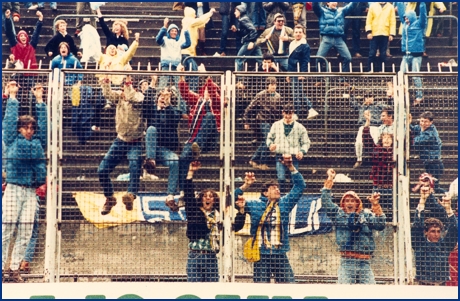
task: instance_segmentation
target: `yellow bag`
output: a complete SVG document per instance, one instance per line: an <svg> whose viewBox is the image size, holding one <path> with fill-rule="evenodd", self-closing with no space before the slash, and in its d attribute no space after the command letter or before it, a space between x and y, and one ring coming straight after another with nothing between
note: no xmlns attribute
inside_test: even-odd
<svg viewBox="0 0 460 301"><path fill-rule="evenodd" d="M257 240L258 239L249 238L246 242L244 246L244 252L243 254L247 261L250 262L258 262L260 259L260 253L259 246Z"/></svg>
<svg viewBox="0 0 460 301"><path fill-rule="evenodd" d="M80 87L76 85L73 85L72 88L72 94L71 98L72 106L77 107L80 105L81 94L80 91Z"/></svg>
<svg viewBox="0 0 460 301"><path fill-rule="evenodd" d="M268 213L271 211L275 203L274 202L270 202L270 203L265 210L261 218L257 229L255 235L246 242L244 246L243 254L247 261L250 262L258 262L260 259L260 252L258 239L259 239L262 226L264 223Z"/></svg>

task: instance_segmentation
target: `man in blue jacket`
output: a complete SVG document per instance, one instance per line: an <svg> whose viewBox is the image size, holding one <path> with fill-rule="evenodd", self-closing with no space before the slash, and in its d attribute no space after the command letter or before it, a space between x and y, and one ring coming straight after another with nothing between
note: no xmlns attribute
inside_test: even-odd
<svg viewBox="0 0 460 301"><path fill-rule="evenodd" d="M402 35L401 49L404 54L401 64L400 70L404 73L411 68L412 72L420 72L423 54L425 50L425 41L424 36L427 23L427 16L426 5L424 2L420 3L419 12L419 16L418 20L415 11L405 11L405 6L404 2L396 2L395 4L401 21L403 30ZM421 77L414 77L414 83L416 87L416 98L414 102L414 105L421 103L423 99L423 93L421 89L422 85Z"/></svg>
<svg viewBox="0 0 460 301"><path fill-rule="evenodd" d="M244 56L248 55L257 56L261 58L256 59L260 68L262 65L262 52L259 46L256 45L256 41L258 36L257 31L249 17L246 14L246 9L244 5L238 5L235 9L235 16L239 21L237 30L234 24L232 27L232 31L237 31L238 35L242 37L241 42L242 45L238 52L237 56ZM238 58L236 61L237 67L237 71L243 71L243 66L246 59Z"/></svg>
<svg viewBox="0 0 460 301"><path fill-rule="evenodd" d="M437 180L435 183L435 191L438 193L443 193L446 191L439 187L440 178L443 174L444 170L441 154L442 143L437 130L434 124L434 116L429 110L420 115L419 125L410 125L410 129L414 138L413 146L415 150L419 155L421 160L423 160L426 172L434 176ZM412 122L412 117L409 115L409 122Z"/></svg>
<svg viewBox="0 0 460 301"><path fill-rule="evenodd" d="M334 47L343 59L342 66L342 72L350 72L349 65L351 61L351 55L345 41L343 40L344 32L345 17L353 12L358 3L353 1L342 8L337 8L338 2L326 2L326 7L321 7L319 2L313 2L312 4L314 13L319 17L319 23L321 39L320 45L317 54L317 56L325 57L330 49Z"/></svg>
<svg viewBox="0 0 460 301"><path fill-rule="evenodd" d="M338 271L338 284L375 284L375 278L370 263L375 248L375 244L373 236L373 230L382 231L385 227L386 217L379 203L380 193L373 193L368 199L372 205L371 210L363 208L363 203L357 194L353 191L348 191L343 195L339 206L332 202L331 190L336 173L332 168L327 171L328 177L324 184L321 197L322 205L328 216L332 221L336 229L336 240L341 256L340 265Z"/></svg>
<svg viewBox="0 0 460 301"><path fill-rule="evenodd" d="M451 252L457 244L458 238L458 221L451 207L451 198L447 195L442 197L442 200L438 201L433 197L433 183L429 176L421 178L420 200L415 213L415 219L412 228L412 246L414 250L416 267L416 274L415 278L418 284L437 286L444 285L450 279L448 258ZM435 215L441 219L431 217L426 219L425 206L426 204L433 217ZM442 230L447 230L445 236L441 237ZM446 228L444 225L440 219L445 220Z"/></svg>
<svg viewBox="0 0 460 301"><path fill-rule="evenodd" d="M3 123L3 140L7 148L6 163L6 186L2 202L2 262L3 280L7 276L14 282L20 283L24 281L19 272L20 264L25 255L27 246L31 238L37 205L36 189L46 182L46 159L44 150L47 144L47 109L42 97L43 89L37 87L33 92L36 100L36 109L38 122L30 115L18 116L19 102L16 97L18 93L18 84L14 81L10 81L7 86L6 90L9 95L5 116ZM16 240L14 244L10 266L6 268L9 246L17 226Z"/></svg>
<svg viewBox="0 0 460 301"><path fill-rule="evenodd" d="M291 179L294 184L292 190L286 195L280 198L279 184L275 181L270 181L266 183L262 189L260 200L246 202L245 210L251 217L251 236L255 235L259 224L263 224L258 241L261 241L260 252L260 260L254 263L254 272L253 276L254 282L260 282L269 283L272 273L277 283L294 282L294 274L286 254L290 249L288 234L288 230L289 214L299 200L306 185L303 177L293 165L291 154L283 156L283 164L291 171ZM261 219L268 207L273 209L266 214L265 221ZM235 193L236 197L244 193L240 189L236 189ZM272 207L269 203L273 203Z"/></svg>

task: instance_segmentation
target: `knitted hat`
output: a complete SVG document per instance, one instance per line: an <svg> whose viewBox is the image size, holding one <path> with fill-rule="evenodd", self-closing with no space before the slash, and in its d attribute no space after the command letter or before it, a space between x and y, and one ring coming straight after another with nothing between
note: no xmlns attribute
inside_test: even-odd
<svg viewBox="0 0 460 301"><path fill-rule="evenodd" d="M241 11L239 12L243 14L246 13L246 9L244 5L239 5L234 8L239 11Z"/></svg>

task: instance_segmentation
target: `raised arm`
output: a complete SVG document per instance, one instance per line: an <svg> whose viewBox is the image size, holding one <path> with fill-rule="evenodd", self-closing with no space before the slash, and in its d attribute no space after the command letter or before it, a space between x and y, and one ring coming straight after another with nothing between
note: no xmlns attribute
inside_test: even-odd
<svg viewBox="0 0 460 301"><path fill-rule="evenodd" d="M139 33L135 33L135 39L126 52L123 54L122 59L122 64L125 65L132 59L138 48L139 44L139 40L140 36Z"/></svg>
<svg viewBox="0 0 460 301"><path fill-rule="evenodd" d="M5 14L5 34L8 40L9 44L11 48L15 46L17 43L16 38L14 34L13 27L14 25L12 20L10 16L11 16L11 14L10 10L6 10L4 14Z"/></svg>
<svg viewBox="0 0 460 301"><path fill-rule="evenodd" d="M9 96L7 103L5 115L2 123L3 135L3 140L8 148L12 144L17 136L18 132L17 125L19 114L18 112L19 108L19 102L17 99L18 87L16 81L12 81L7 84L6 92Z"/></svg>
<svg viewBox="0 0 460 301"><path fill-rule="evenodd" d="M101 12L99 7L97 10L97 14L99 19L99 23L106 37L107 38L111 37L113 34L105 22Z"/></svg>
<svg viewBox="0 0 460 301"><path fill-rule="evenodd" d="M37 122L37 130L34 135L39 139L42 146L44 150L47 145L47 120L48 122L47 113L47 109L46 105L43 101L43 88L41 84L37 84L32 90L36 102Z"/></svg>
<svg viewBox="0 0 460 301"><path fill-rule="evenodd" d="M386 217L379 203L380 197L380 193L375 193L372 194L372 195L367 198L371 204L371 210L374 214L369 218L369 226L371 229L378 230L380 231L385 229Z"/></svg>
<svg viewBox="0 0 460 301"><path fill-rule="evenodd" d="M340 211L339 206L332 202L332 195L331 190L333 186L333 181L335 177L336 173L333 169L329 169L327 172L327 178L324 183L324 185L321 191L322 195L321 196L321 202L322 206L326 211L326 213L335 225L338 211Z"/></svg>
<svg viewBox="0 0 460 301"><path fill-rule="evenodd" d="M36 15L38 16L38 20L34 29L34 30L30 44L35 50L38 44L40 34L43 24L43 14L39 11L37 11Z"/></svg>
<svg viewBox="0 0 460 301"><path fill-rule="evenodd" d="M164 44L164 37L166 36L167 32L167 28L169 20L170 19L166 18L164 20L164 24L162 28L160 30L158 34L155 39L156 39L157 44L161 46ZM185 33L184 34L185 36Z"/></svg>
<svg viewBox="0 0 460 301"><path fill-rule="evenodd" d="M185 49L191 46L191 41L190 34L188 30L187 29L184 33L185 42L181 45L181 49Z"/></svg>
<svg viewBox="0 0 460 301"><path fill-rule="evenodd" d="M303 191L306 187L305 181L302 175L297 170L294 166L292 162L292 155L288 154L284 154L281 163L287 167L291 173L291 179L293 182L293 186L291 190L285 197L280 200L280 206L283 205L288 207L289 213L297 203L302 195Z"/></svg>
<svg viewBox="0 0 460 301"><path fill-rule="evenodd" d="M419 11L419 17L420 27L422 28L426 28L427 24L427 11L425 2L421 2L420 4Z"/></svg>

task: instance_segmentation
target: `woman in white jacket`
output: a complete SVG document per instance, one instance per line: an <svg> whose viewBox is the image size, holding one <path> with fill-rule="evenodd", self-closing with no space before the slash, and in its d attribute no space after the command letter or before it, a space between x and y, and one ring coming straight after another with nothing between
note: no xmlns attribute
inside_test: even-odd
<svg viewBox="0 0 460 301"><path fill-rule="evenodd" d="M299 161L303 159L310 147L310 140L306 128L298 122L294 120L294 108L290 103L284 107L282 112L283 118L272 125L266 141L269 150L276 153L276 163L277 177L281 193L286 193L290 188L286 187L286 167L281 163L282 155L292 155L293 164L297 170L299 166Z"/></svg>

